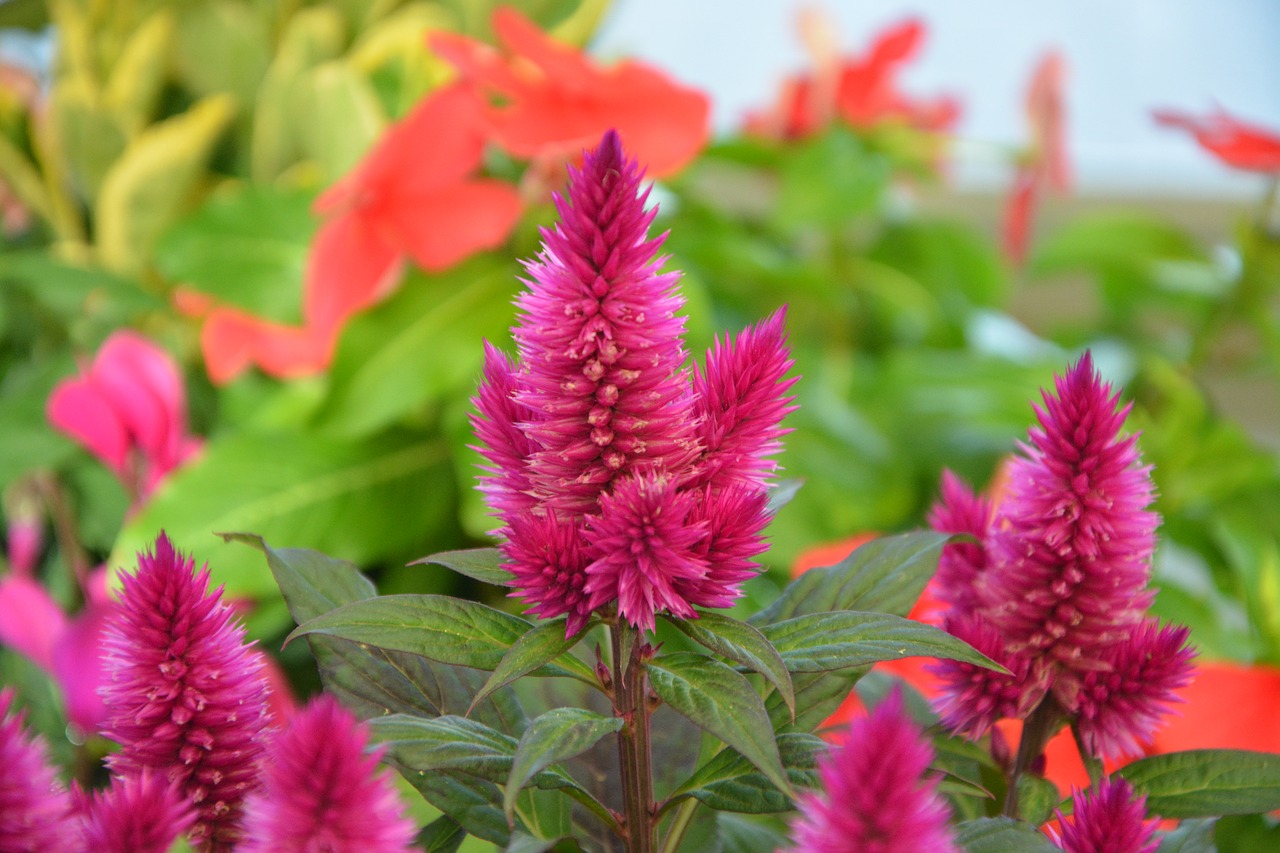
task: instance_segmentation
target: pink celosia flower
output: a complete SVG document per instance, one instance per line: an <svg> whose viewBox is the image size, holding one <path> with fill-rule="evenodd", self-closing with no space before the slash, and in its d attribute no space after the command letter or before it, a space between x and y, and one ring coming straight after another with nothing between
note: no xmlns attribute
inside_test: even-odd
<svg viewBox="0 0 1280 853"><path fill-rule="evenodd" d="M1026 651L1071 671L1104 667L1104 652L1141 621L1153 597L1147 586L1158 516L1147 509L1154 497L1149 467L1141 464L1134 437L1119 436L1130 406L1118 406L1119 396L1096 373L1088 353L1056 383L1056 395L1044 394L1044 408L1035 407L1040 426L1029 431L1030 442L1009 467L1009 492L998 508L982 590L988 614L1014 651Z"/></svg>
<svg viewBox="0 0 1280 853"><path fill-rule="evenodd" d="M238 853L407 853L412 850L415 826L407 817L389 775L377 767L381 751L367 753L368 729L330 695L320 695L294 717L269 745L263 765L263 787L245 803L244 840L237 848Z"/></svg>
<svg viewBox="0 0 1280 853"><path fill-rule="evenodd" d="M1179 701L1175 692L1190 682L1193 672L1194 650L1188 645L1189 631L1186 627L1170 625L1160 626L1157 619L1148 619L1127 638L1108 649L1106 655L1107 670L1086 672L1080 680L1078 707L1078 727L1084 748L1093 755L1136 755L1143 744L1149 743L1160 719L1171 705Z"/></svg>
<svg viewBox="0 0 1280 853"><path fill-rule="evenodd" d="M917 726L905 715L900 694L895 691L867 716L853 720L846 740L820 761L818 772L823 791L804 796L799 803L800 814L792 826L793 853L958 853L948 825L949 810L937 791L938 777L924 778L935 754Z"/></svg>
<svg viewBox="0 0 1280 853"><path fill-rule="evenodd" d="M515 363L488 346L484 379L476 398L475 430L487 463L480 487L503 522L504 551L515 591L543 619L566 615L569 634L581 629L593 611L615 603L629 623L651 630L659 611L692 618L695 606L727 606L754 570L768 516L765 488L783 432L779 422L792 409L782 312L709 352L704 370L689 377L675 274L658 273L661 239L646 233L656 211L645 211L640 169L624 156L617 133L610 132L572 175L567 198L557 198L561 224L544 232L544 252L529 267L531 288L517 299L522 314L514 335L520 355Z"/></svg>
<svg viewBox="0 0 1280 853"><path fill-rule="evenodd" d="M83 376L62 381L55 388L47 403L47 418L58 429L76 439L104 462L124 485L136 505L144 501L167 473L184 463L200 448L200 441L188 435L184 384L176 365L166 352L133 331L123 330L110 335Z"/></svg>
<svg viewBox="0 0 1280 853"><path fill-rule="evenodd" d="M1043 699L1048 680L1044 672L1037 672L1030 657L1008 650L1002 636L990 623L971 613L948 618L946 625L948 632L971 645L1009 670L1009 675L960 661L942 660L925 668L939 677L942 689L935 706L945 725L954 732L973 738L981 737L998 719L1024 717Z"/></svg>
<svg viewBox="0 0 1280 853"><path fill-rule="evenodd" d="M48 760L46 747L43 740L25 732L23 712L10 713L14 696L11 689L0 690L0 850L16 853L71 853L78 850L73 827L69 821L73 805L70 796L60 785Z"/></svg>
<svg viewBox="0 0 1280 853"><path fill-rule="evenodd" d="M931 508L928 518L929 526L938 532L974 536L978 542L950 542L944 548L935 577L935 592L938 598L950 604L955 614L970 614L977 606L977 580L986 567L986 555L982 544L991 526L993 506L990 501L977 495L950 470L942 472L941 500Z"/></svg>
<svg viewBox="0 0 1280 853"><path fill-rule="evenodd" d="M174 841L190 829L196 818L196 813L177 785L159 774L144 770L140 774L114 778L109 788L83 799L80 823L83 849L95 853L167 853Z"/></svg>
<svg viewBox="0 0 1280 853"><path fill-rule="evenodd" d="M257 765L269 716L261 661L244 642L244 627L234 620L231 608L221 601L221 589L210 592L208 567L196 572L193 560L177 552L168 538L161 533L152 553L140 553L136 574L124 573L120 610L108 626L104 644L110 680L103 692L112 715L106 734L123 747L108 759L113 772L127 777L149 769L177 783L198 810L192 835L192 840L206 850L226 850L238 837L237 822L243 798L256 784Z"/></svg>
<svg viewBox="0 0 1280 853"><path fill-rule="evenodd" d="M1144 820L1146 796L1135 796L1132 786L1126 780L1107 778L1101 780L1089 791L1073 790L1073 814L1067 818L1057 811L1060 827L1060 836L1056 841L1059 847L1069 853L1153 853L1159 847L1159 839L1154 837L1157 824L1156 820Z"/></svg>

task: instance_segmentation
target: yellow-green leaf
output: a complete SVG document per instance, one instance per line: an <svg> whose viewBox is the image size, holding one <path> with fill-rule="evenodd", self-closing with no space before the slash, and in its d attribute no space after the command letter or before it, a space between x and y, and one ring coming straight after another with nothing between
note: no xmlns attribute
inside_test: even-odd
<svg viewBox="0 0 1280 853"><path fill-rule="evenodd" d="M158 99L165 83L174 31L174 20L168 10L161 10L151 15L134 31L125 44L118 60L111 71L104 94L104 105L126 135L133 137L143 129L153 116Z"/></svg>
<svg viewBox="0 0 1280 853"><path fill-rule="evenodd" d="M332 181L342 176L356 164L378 136L385 122L376 94L368 80L342 61L331 61L318 66L306 75L292 104L291 121L302 131L301 144L303 153L317 163L326 181Z"/></svg>
<svg viewBox="0 0 1280 853"><path fill-rule="evenodd" d="M61 157L67 165L77 194L91 204L97 199L107 174L126 147L125 134L103 103L101 94L91 80L78 75L60 77L52 90L49 104L52 127Z"/></svg>

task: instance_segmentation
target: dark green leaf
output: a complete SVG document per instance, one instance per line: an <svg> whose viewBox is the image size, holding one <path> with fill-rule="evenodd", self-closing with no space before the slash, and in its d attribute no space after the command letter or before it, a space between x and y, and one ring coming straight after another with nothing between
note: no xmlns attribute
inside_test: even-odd
<svg viewBox="0 0 1280 853"><path fill-rule="evenodd" d="M1147 794L1147 812L1169 818L1193 818L1264 813L1280 809L1280 755L1240 750L1214 749L1171 753L1144 758L1120 769L1118 774L1132 783L1138 794Z"/></svg>
<svg viewBox="0 0 1280 853"><path fill-rule="evenodd" d="M867 665L880 661L924 656L952 659L999 670L1004 669L962 641L932 626L888 614L839 610L831 612L810 614L764 626L763 633L775 647L791 672L821 672Z"/></svg>
<svg viewBox="0 0 1280 853"><path fill-rule="evenodd" d="M795 699L791 676L781 656L760 631L751 625L718 613L708 611L703 613L695 620L667 619L688 636L705 647L759 673L775 686L794 714Z"/></svg>
<svg viewBox="0 0 1280 853"><path fill-rule="evenodd" d="M796 694L796 709L793 721L789 709L778 693L773 693L767 698L766 705L770 720L775 730L808 732L819 726L844 703L860 677L866 673L867 668L855 668L823 673L803 673L792 676Z"/></svg>
<svg viewBox="0 0 1280 853"><path fill-rule="evenodd" d="M792 800L780 791L744 757L733 749L724 749L695 772L672 796L689 794L715 810L743 813L777 813L795 808ZM818 757L826 751L828 744L817 736L806 733L788 733L777 736L777 744L781 760L793 788L799 790L817 787L816 766Z"/></svg>
<svg viewBox="0 0 1280 853"><path fill-rule="evenodd" d="M427 853L456 853L461 844L465 840L467 833L455 820L445 814L423 828L418 834L415 840L417 847Z"/></svg>
<svg viewBox="0 0 1280 853"><path fill-rule="evenodd" d="M980 818L959 824L956 833L956 842L969 853L1060 853L1059 848L1050 842L1047 837L1030 825L1010 818L999 817L995 818Z"/></svg>
<svg viewBox="0 0 1280 853"><path fill-rule="evenodd" d="M420 792L427 801L456 821L470 834L502 847L509 841L510 829L500 807L501 793L496 784L487 780L461 773L419 771L404 767L389 759L390 763Z"/></svg>
<svg viewBox="0 0 1280 853"><path fill-rule="evenodd" d="M744 676L727 666L702 655L680 653L657 658L649 663L649 674L655 693L673 709L738 751L760 769L769 780L783 792L790 793L790 785L785 775L767 713L761 699Z"/></svg>
<svg viewBox="0 0 1280 853"><path fill-rule="evenodd" d="M532 721L520 739L505 787L503 807L509 818L512 814L517 794L524 785L541 771L559 762L580 754L593 746L603 737L619 730L623 721L617 717L605 717L583 709L573 708L556 708L543 714Z"/></svg>
<svg viewBox="0 0 1280 853"><path fill-rule="evenodd" d="M565 618L536 625L516 641L502 658L482 688L476 695L473 704L477 704L497 690L557 659L566 670L576 673L580 680L594 684L596 680L590 667L570 655L564 655L581 639L587 628L570 637L565 636Z"/></svg>
<svg viewBox="0 0 1280 853"><path fill-rule="evenodd" d="M307 621L292 632L286 642L301 636L323 634L389 650L406 652L444 663L491 671L497 667L506 653L532 626L523 619L478 603L439 595L391 595L347 604Z"/></svg>
<svg viewBox="0 0 1280 853"><path fill-rule="evenodd" d="M803 615L835 610L855 610L876 611L905 616L935 571L943 548L950 536L929 531L918 531L874 540L863 545L836 566L809 570L789 585L772 605L752 617L749 621L758 627Z"/></svg>
<svg viewBox="0 0 1280 853"><path fill-rule="evenodd" d="M510 772L518 741L477 721L455 716L447 716L431 719L395 714L368 721L375 740L387 746L387 754L399 765L421 772L463 772L496 782L505 781Z"/></svg>
<svg viewBox="0 0 1280 853"><path fill-rule="evenodd" d="M513 575L502 567L504 558L497 548L477 548L475 549L448 551L426 556L414 561L409 565L418 565L431 564L443 566L468 577L488 584L505 587L509 586Z"/></svg>
<svg viewBox="0 0 1280 853"><path fill-rule="evenodd" d="M765 825L740 815L724 812L716 814L719 840L722 845L723 853L774 853L787 847L788 840L786 835L776 827Z"/></svg>
<svg viewBox="0 0 1280 853"><path fill-rule="evenodd" d="M1039 826L1049 819L1061 800L1058 789L1055 783L1043 777L1024 773L1019 779L1017 787L1018 795L1018 817L1034 826Z"/></svg>

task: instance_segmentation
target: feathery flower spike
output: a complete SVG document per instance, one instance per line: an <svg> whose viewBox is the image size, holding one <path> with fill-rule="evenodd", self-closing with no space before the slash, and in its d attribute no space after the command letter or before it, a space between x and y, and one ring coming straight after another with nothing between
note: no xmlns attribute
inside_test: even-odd
<svg viewBox="0 0 1280 853"><path fill-rule="evenodd" d="M320 695L293 718L268 747L263 766L263 785L246 802L244 824L246 840L237 847L238 853L411 853L415 826L407 817L388 774L377 767L381 751L367 752L369 729L330 695Z"/></svg>
<svg viewBox="0 0 1280 853"><path fill-rule="evenodd" d="M123 747L108 760L112 771L126 777L148 769L179 785L198 811L191 838L198 848L209 851L227 851L239 837L237 824L243 799L257 784L257 766L270 717L262 662L244 642L244 627L234 620L231 608L221 601L221 589L210 592L208 567L196 572L193 560L177 551L162 532L151 553L140 552L137 572L122 574L121 605L106 630L104 648L110 679L103 692L112 716L105 733Z"/></svg>
<svg viewBox="0 0 1280 853"><path fill-rule="evenodd" d="M0 691L0 850L16 853L71 853L76 849L69 819L72 809L71 797L59 784L48 760L46 745L43 740L28 733L24 727L24 712L10 713L14 696L13 691L7 688Z"/></svg>
<svg viewBox="0 0 1280 853"><path fill-rule="evenodd" d="M1155 838L1156 820L1144 820L1146 796L1135 796L1133 789L1126 780L1107 777L1099 781L1095 788L1085 791L1073 790L1073 815L1065 818L1060 811L1056 811L1061 829L1057 845L1068 853L1153 853L1159 845L1159 839Z"/></svg>
<svg viewBox="0 0 1280 853"><path fill-rule="evenodd" d="M894 692L867 716L852 722L846 739L818 764L823 791L806 795L799 804L799 816L792 825L793 853L959 853L948 827L948 808L937 792L938 778L926 779L925 774L935 754L917 726L905 714L900 693Z"/></svg>
<svg viewBox="0 0 1280 853"><path fill-rule="evenodd" d="M149 770L143 770L140 774L113 778L110 788L83 798L81 828L84 850L96 853L167 853L175 840L190 829L196 818L195 812L176 784Z"/></svg>

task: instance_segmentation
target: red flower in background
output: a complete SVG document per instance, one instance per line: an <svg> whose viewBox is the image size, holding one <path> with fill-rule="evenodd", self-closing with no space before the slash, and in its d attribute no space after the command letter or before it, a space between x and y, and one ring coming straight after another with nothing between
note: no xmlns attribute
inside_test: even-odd
<svg viewBox="0 0 1280 853"><path fill-rule="evenodd" d="M1031 134L1030 146L1020 159L1006 204L1001 233L1006 256L1016 265L1021 265L1025 260L1033 226L1036 207L1046 185L1055 192L1068 192L1071 186L1070 168L1067 156L1065 132L1066 120L1064 89L1066 70L1065 61L1055 50L1043 57L1033 73L1026 97L1026 112Z"/></svg>
<svg viewBox="0 0 1280 853"><path fill-rule="evenodd" d="M1241 121L1219 109L1206 116L1198 117L1175 111L1156 110L1153 114L1155 120L1163 126L1179 128L1191 132L1201 147L1213 154L1221 161L1232 168L1269 174L1280 172L1280 135L1273 131Z"/></svg>
<svg viewBox="0 0 1280 853"><path fill-rule="evenodd" d="M326 368L343 327L353 315L381 301L395 289L401 264L407 258L428 272L448 269L476 252L502 244L519 216L520 202L513 188L501 181L472 177L481 163L487 130L482 105L469 90L455 86L433 92L388 130L354 170L320 196L314 209L326 218L313 241L305 272L301 327L278 324L223 305L210 309L202 334L202 347L212 380L228 382L252 364L279 378L306 375ZM186 311L199 314L203 306L188 298Z"/></svg>
<svg viewBox="0 0 1280 853"><path fill-rule="evenodd" d="M573 158L597 142L606 130L615 129L632 155L645 165L650 177L662 177L678 171L702 149L708 137L709 100L700 92L679 85L658 70L639 62L625 61L604 69L577 50L554 41L513 8L504 8L495 11L492 24L503 50L457 34L435 33L430 36L430 47L455 66L464 82L498 97L500 102L484 110L497 145L519 157L543 160Z"/></svg>
<svg viewBox="0 0 1280 853"><path fill-rule="evenodd" d="M959 117L960 108L956 99L946 96L920 100L901 91L896 78L902 67L916 56L926 35L925 25L914 17L889 27L875 37L865 55L840 58L830 40L830 23L817 13L807 13L800 20L801 33L814 63L814 71L785 78L779 97L769 109L747 116L746 130L775 138L796 139L818 132L837 116L854 128L868 128L887 121L897 121L924 131L941 132L950 129Z"/></svg>

